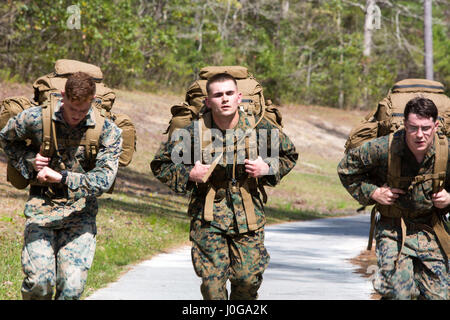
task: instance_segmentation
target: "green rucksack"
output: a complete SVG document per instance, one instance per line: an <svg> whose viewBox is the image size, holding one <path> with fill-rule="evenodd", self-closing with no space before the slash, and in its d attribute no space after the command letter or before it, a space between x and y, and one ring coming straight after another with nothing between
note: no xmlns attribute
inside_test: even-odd
<svg viewBox="0 0 450 320"><path fill-rule="evenodd" d="M68 76L76 72L84 72L93 77L96 84L96 93L93 104L94 116L98 125L93 128L89 128L86 132L85 138L78 143L81 145L86 145L86 156L93 167L98 149L98 144L105 117L111 119L122 131L123 144L122 145L122 152L119 159L120 166L127 166L131 161L136 145L136 130L129 116L122 114L110 112L115 100L115 93L101 82L103 79L103 75L100 69L96 66L78 61L74 60L60 59L55 64L55 71L39 78L33 83L34 93L34 98L31 100L26 97L10 97L3 100L0 105L0 125L2 129L5 126L9 119L26 109L33 106L42 106L43 116L43 144L40 151L44 156L51 157L58 152L56 138L53 134L51 115L56 108L57 100L61 98L61 93L64 89ZM7 180L15 187L19 189L23 189L27 187L30 181L26 179L8 162L7 173Z"/></svg>

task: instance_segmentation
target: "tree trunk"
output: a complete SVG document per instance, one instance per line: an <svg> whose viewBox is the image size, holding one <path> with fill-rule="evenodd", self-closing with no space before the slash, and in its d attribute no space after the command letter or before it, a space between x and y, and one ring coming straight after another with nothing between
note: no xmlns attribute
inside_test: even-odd
<svg viewBox="0 0 450 320"><path fill-rule="evenodd" d="M380 12L375 0L366 0L366 12L364 30L364 43L363 56L365 57L364 61L363 74L364 79L363 92L363 107L367 109L368 103L369 90L367 84L370 67L370 60L372 49L372 43L373 29L380 29Z"/></svg>
<svg viewBox="0 0 450 320"><path fill-rule="evenodd" d="M367 57L370 57L371 53L372 41L373 21L374 17L373 16L373 12L371 9L375 4L375 0L367 0L366 3L366 14L365 18L364 35L364 46L363 55Z"/></svg>
<svg viewBox="0 0 450 320"><path fill-rule="evenodd" d="M290 6L289 0L283 0L282 2L282 6L281 13L282 11L281 17L282 19L286 19L288 15L289 11L289 4Z"/></svg>
<svg viewBox="0 0 450 320"><path fill-rule="evenodd" d="M432 0L424 0L424 41L425 55L424 59L425 69L425 73L426 79L433 80L434 77L433 72L433 53L432 30Z"/></svg>
<svg viewBox="0 0 450 320"><path fill-rule="evenodd" d="M339 46L340 56L339 63L341 67L339 78L339 90L338 103L339 109L344 109L344 105L345 101L344 102L345 95L344 97L343 80L344 74L343 65L344 61L343 50L344 45L343 42L343 38L341 24L341 10L340 8L338 12L337 23L337 28L339 37Z"/></svg>
<svg viewBox="0 0 450 320"><path fill-rule="evenodd" d="M308 93L311 81L312 65L312 47L309 52L309 59L307 73L306 87L308 88Z"/></svg>

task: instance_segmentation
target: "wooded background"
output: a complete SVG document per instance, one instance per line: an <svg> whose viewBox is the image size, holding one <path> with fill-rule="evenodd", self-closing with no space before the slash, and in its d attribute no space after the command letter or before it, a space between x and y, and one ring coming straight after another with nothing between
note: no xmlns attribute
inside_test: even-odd
<svg viewBox="0 0 450 320"><path fill-rule="evenodd" d="M423 1L361 0L300 1L296 0L148 0L30 1L7 1L0 1L0 79L11 81L31 81L53 70L54 62L61 58L75 59L100 65L105 75L105 81L109 86L152 91L166 90L183 92L193 80L201 67L209 65L245 65L263 85L266 95L278 104L292 103L315 104L348 109L365 109L375 107L395 81L410 77L424 78L424 24ZM442 82L448 90L450 86L450 0L433 0L434 79ZM381 29L366 30L365 25L365 12L369 2L374 2L381 10ZM67 8L75 4L80 11L80 29L70 28L68 23L73 13Z"/></svg>

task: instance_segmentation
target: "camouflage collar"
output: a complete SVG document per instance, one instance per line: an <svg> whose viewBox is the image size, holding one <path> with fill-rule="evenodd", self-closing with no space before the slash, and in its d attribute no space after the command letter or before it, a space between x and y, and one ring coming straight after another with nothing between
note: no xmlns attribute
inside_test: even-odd
<svg viewBox="0 0 450 320"><path fill-rule="evenodd" d="M92 105L86 116L78 125L77 127L88 127L95 126L95 120L93 116L93 112ZM62 99L58 99L57 105L52 117L53 120L61 122L67 125L67 124L63 117L62 110L63 105L62 103Z"/></svg>
<svg viewBox="0 0 450 320"><path fill-rule="evenodd" d="M251 129L251 125L248 117L245 112L244 112L239 109L239 116L240 114L239 121L237 127L242 129L244 130Z"/></svg>
<svg viewBox="0 0 450 320"><path fill-rule="evenodd" d="M432 142L431 146L425 155L424 160L423 158L423 163L425 163L434 156L436 152L435 153L436 146L435 148L435 143L436 137L432 138L434 139L433 144Z"/></svg>
<svg viewBox="0 0 450 320"><path fill-rule="evenodd" d="M245 114L245 112L244 112L239 109L238 108L239 118L238 122L235 127L236 128L231 129L227 129L229 130L238 129L238 128L244 130L244 131L251 127L247 116ZM212 126L213 128L221 130L222 132L225 132L226 130L222 130L218 127L211 116L212 122Z"/></svg>

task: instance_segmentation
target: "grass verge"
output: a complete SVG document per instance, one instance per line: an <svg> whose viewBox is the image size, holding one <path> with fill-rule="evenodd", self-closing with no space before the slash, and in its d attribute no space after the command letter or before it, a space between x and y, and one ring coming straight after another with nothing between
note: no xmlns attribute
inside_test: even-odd
<svg viewBox="0 0 450 320"><path fill-rule="evenodd" d="M99 212L97 218L97 247L93 264L89 274L83 298L91 294L96 290L115 280L132 265L159 253L188 242L189 220L186 214L188 202L187 198L173 194L152 177L150 173L141 173L128 169L123 171L116 184L116 191L112 194L103 195L99 200ZM0 260L4 263L0 264L0 299L21 299L20 288L23 278L20 259L23 237L23 228L25 220L22 212L26 199L26 192L13 189L8 183L1 182L0 194L5 204L4 209L0 214ZM289 221L313 219L332 215L316 211L297 208L288 201L284 203L281 195L274 195L266 208L267 219L268 223L277 223ZM290 190L295 180L283 182L284 188Z"/></svg>

